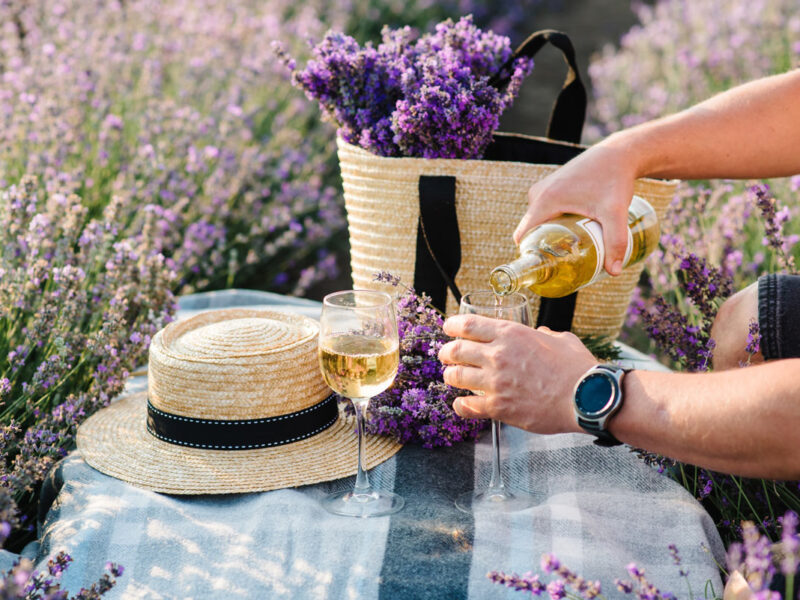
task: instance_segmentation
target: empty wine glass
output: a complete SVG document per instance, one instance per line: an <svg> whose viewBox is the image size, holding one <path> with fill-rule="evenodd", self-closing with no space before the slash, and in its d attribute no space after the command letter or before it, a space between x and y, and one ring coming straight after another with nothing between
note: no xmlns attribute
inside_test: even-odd
<svg viewBox="0 0 800 600"><path fill-rule="evenodd" d="M501 473L500 448L500 437L501 423L492 419L492 470L488 488L464 493L457 498L455 503L457 508L465 512L489 510L504 512L512 512L527 508L535 504L534 497L526 492L518 490L513 490L506 486ZM483 291L466 294L462 297L459 314L476 314L516 322L530 326L532 318L528 300L523 294L517 293L501 296L489 291Z"/></svg>
<svg viewBox="0 0 800 600"><path fill-rule="evenodd" d="M370 398L386 390L396 377L399 361L398 329L392 297L384 292L356 290L332 293L324 297L320 324L319 347L318 353L321 371L328 385L337 393L350 399L356 414L358 437L358 469L353 490L331 494L322 500L323 507L330 512L341 515L359 517L375 517L395 513L403 507L404 499L397 494L372 488L366 470L364 427L365 412Z"/></svg>

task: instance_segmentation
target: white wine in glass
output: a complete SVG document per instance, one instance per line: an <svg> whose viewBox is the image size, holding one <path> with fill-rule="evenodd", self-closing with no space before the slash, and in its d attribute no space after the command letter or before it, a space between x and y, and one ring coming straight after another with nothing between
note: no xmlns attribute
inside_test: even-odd
<svg viewBox="0 0 800 600"><path fill-rule="evenodd" d="M523 491L509 488L504 482L501 471L500 450L500 437L501 423L492 419L492 467L490 481L488 488L463 493L455 501L456 507L465 512L487 511L510 512L526 509L536 503L532 495ZM459 314L476 314L520 323L529 326L533 321L527 297L520 293L512 293L502 296L489 291L482 291L466 294L462 298L459 310Z"/></svg>
<svg viewBox="0 0 800 600"><path fill-rule="evenodd" d="M370 484L366 468L364 432L364 419L369 399L387 389L395 379L399 362L399 347L397 323L392 297L383 292L358 290L338 292L324 297L321 317L318 355L321 370L327 384L337 393L351 400L356 414L358 437L358 462L356 480L353 490L331 494L322 500L324 509L335 514L358 517L376 517L394 513L402 509L405 500L400 496L388 491L374 489Z"/></svg>

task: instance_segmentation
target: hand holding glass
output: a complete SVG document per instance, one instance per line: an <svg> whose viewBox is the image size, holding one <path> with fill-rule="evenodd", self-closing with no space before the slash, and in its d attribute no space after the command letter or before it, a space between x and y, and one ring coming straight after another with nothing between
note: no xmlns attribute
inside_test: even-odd
<svg viewBox="0 0 800 600"><path fill-rule="evenodd" d="M456 499L456 507L465 512L488 510L511 512L525 509L535 504L534 497L525 492L509 489L504 483L500 467L500 423L492 419L492 468L489 488L464 493ZM500 297L492 292L475 292L462 296L459 314L476 314L516 322L530 326L532 319L528 300L523 294L515 293Z"/></svg>
<svg viewBox="0 0 800 600"><path fill-rule="evenodd" d="M364 431L364 415L370 398L386 390L392 383L397 373L399 358L398 330L393 301L387 293L373 291L344 291L328 295L323 300L319 341L319 360L322 373L328 385L337 393L350 399L355 410L358 433L358 467L355 485L352 491L335 493L322 500L323 507L335 514L359 517L373 517L391 514L400 510L404 504L403 498L397 494L372 488L366 470Z"/></svg>

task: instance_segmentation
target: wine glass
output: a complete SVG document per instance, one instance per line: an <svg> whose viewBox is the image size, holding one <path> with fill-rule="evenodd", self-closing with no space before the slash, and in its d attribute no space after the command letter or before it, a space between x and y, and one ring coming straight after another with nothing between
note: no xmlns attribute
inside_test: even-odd
<svg viewBox="0 0 800 600"><path fill-rule="evenodd" d="M492 419L492 467L489 488L462 493L455 501L456 507L465 512L485 511L512 512L527 508L535 504L534 497L526 492L518 490L512 490L505 485L500 468L500 435L501 423ZM531 326L532 316L527 298L519 292L501 296L489 291L483 291L466 294L462 297L459 314L476 314L520 323ZM482 395L482 391L475 394Z"/></svg>
<svg viewBox="0 0 800 600"><path fill-rule="evenodd" d="M403 507L404 499L397 494L372 488L366 470L364 430L364 419L369 399L387 389L392 383L397 373L399 358L398 328L392 296L384 292L355 290L337 292L324 297L321 317L318 353L321 371L328 385L337 393L350 399L356 414L358 438L358 466L354 490L331 494L322 500L323 507L334 514L357 517L375 517L395 513Z"/></svg>

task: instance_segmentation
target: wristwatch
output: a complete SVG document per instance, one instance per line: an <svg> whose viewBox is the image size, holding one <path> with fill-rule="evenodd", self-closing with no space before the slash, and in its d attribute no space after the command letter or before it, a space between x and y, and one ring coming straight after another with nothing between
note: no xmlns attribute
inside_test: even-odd
<svg viewBox="0 0 800 600"><path fill-rule="evenodd" d="M574 410L577 423L586 431L596 436L595 444L602 446L610 446L621 445L620 441L607 430L608 420L621 408L623 401L622 380L626 372L630 370L611 365L598 364L587 371L578 381L575 387L573 398Z"/></svg>

